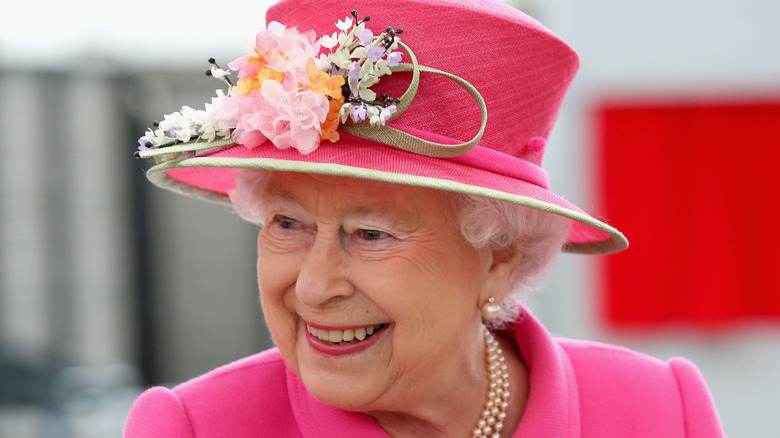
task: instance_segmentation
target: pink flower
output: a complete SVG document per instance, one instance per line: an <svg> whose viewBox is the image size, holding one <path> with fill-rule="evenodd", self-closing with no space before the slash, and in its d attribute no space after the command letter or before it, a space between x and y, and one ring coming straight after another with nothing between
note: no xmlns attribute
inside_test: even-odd
<svg viewBox="0 0 780 438"><path fill-rule="evenodd" d="M307 89L300 89L296 86L285 87L276 81L264 81L259 94L255 91L241 100L240 107L240 120L237 128L238 134L237 140L249 148L255 147L267 139L271 140L277 148L284 149L292 147L299 150L303 154L307 154L315 150L320 145L321 125L325 120L329 110L329 103L327 97Z"/></svg>
<svg viewBox="0 0 780 438"><path fill-rule="evenodd" d="M229 68L238 72L238 79L254 76L259 69L267 66L277 71L292 74L295 78L306 76L306 64L309 58L314 58L319 67L329 66L329 62L319 60L320 44L314 31L303 33L298 32L296 28L289 28L277 22L270 22L267 30L260 32L256 35L253 48L248 48L248 55L240 57L229 63Z"/></svg>
<svg viewBox="0 0 780 438"><path fill-rule="evenodd" d="M249 61L258 58L251 56L242 56L227 64L231 70L238 71L237 77L240 79L253 75L256 71L258 66L257 60L251 63Z"/></svg>
<svg viewBox="0 0 780 438"><path fill-rule="evenodd" d="M258 146L266 142L267 138L259 131L242 131L237 129L233 135L237 142L242 145L250 149Z"/></svg>
<svg viewBox="0 0 780 438"><path fill-rule="evenodd" d="M258 146L265 142L268 138L260 131L263 124L263 113L267 106L262 96L256 91L252 91L250 95L244 96L239 99L238 112L238 121L233 136L239 143L250 149Z"/></svg>
<svg viewBox="0 0 780 438"><path fill-rule="evenodd" d="M320 43L317 39L314 31L303 33L298 32L296 28L287 28L279 22L271 22L268 26L268 30L258 33L256 39L256 49L265 56L266 61L270 67L278 71L293 72L296 77L303 77L306 72L306 64L309 58L317 58L320 51Z"/></svg>

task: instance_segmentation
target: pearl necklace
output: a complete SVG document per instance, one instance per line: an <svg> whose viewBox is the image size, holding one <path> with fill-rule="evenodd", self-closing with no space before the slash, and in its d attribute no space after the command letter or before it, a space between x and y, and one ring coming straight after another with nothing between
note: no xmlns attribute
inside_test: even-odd
<svg viewBox="0 0 780 438"><path fill-rule="evenodd" d="M503 427L503 422L506 417L506 412L510 395L509 388L509 379L508 368L498 343L490 331L483 325L483 332L485 344L485 351L488 375L488 393L484 410L481 417L472 433L472 438L500 438L500 433Z"/></svg>

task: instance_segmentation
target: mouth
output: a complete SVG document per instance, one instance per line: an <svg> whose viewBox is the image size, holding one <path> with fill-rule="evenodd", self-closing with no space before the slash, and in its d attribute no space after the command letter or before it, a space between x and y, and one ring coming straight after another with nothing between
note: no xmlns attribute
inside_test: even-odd
<svg viewBox="0 0 780 438"><path fill-rule="evenodd" d="M323 343L332 346L345 346L357 344L365 341L373 336L375 336L388 326L384 323L374 325L342 329L338 329L332 330L314 327L307 323L306 327L309 334Z"/></svg>

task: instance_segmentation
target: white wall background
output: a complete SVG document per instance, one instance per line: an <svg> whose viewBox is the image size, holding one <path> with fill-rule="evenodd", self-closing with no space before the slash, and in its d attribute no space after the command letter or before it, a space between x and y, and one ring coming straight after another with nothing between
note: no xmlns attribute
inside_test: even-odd
<svg viewBox="0 0 780 438"><path fill-rule="evenodd" d="M0 121L22 117L28 124L3 123L0 138L0 201L12 203L13 209L0 207L1 257L0 324L3 338L43 348L50 343L56 321L35 309L48 308L46 278L36 274L35 260L46 259L47 250L36 225L47 223L34 218L46 215L45 197L35 198L43 189L39 179L29 178L24 186L34 196L21 196L12 183L23 179L19 174L33 175L44 150L26 149L20 161L7 158L21 147L41 141L34 122L38 109L28 103L42 92L25 79L24 72L40 69L66 71L84 79L74 81L64 94L76 96L92 110L89 120L103 120L101 130L83 131L92 136L111 135L105 129L117 116L93 98L111 85L94 78L120 71L173 70L200 70L211 55L228 60L242 53L238 30L256 30L270 1L235 1L223 5L205 1L161 0L123 1L73 0L66 2L18 2L0 14L0 69L11 70L0 86ZM593 177L587 166L592 140L590 108L603 97L780 96L780 2L771 0L515 0L516 5L530 12L572 45L580 53L582 66L552 137L545 162L554 190L591 212L598 214L589 185ZM533 297L532 306L554 333L569 337L594 339L621 344L663 358L679 355L694 359L708 380L729 437L776 437L780 426L780 325L748 324L727 332L703 334L673 328L655 334L610 332L598 323L593 258L563 255L545 289ZM72 313L84 310L63 350L87 364L129 360L132 340L123 334L136 322L128 321L122 276L93 275L95 260L122 273L122 254L104 248L122 246L121 227L131 225L112 215L122 206L106 192L111 186L95 186L89 182L107 179L102 175L73 172L74 167L85 162L75 158L67 164L73 181L74 199L85 204L96 204L102 216L85 218L75 211L67 220L74 226L69 245L83 247L68 263L77 270L67 276L75 288ZM163 367L167 376L187 376L218 363L233 360L238 347L248 348L253 343L236 339L226 342L231 333L256 329L249 321L259 312L243 302L250 293L241 284L238 301L223 301L211 284L171 282L170 292L160 301L171 314L162 345L178 345L183 354ZM179 233L190 235L203 227L235 227L235 219L210 207L195 211L194 202L165 200L172 210L159 218L166 237ZM220 262L206 251L213 241L174 243L188 258L168 271L180 276ZM161 115L180 102L162 101L146 102ZM0 436L9 420L24 416L0 412ZM116 150L89 155L110 162ZM195 299L220 311L202 313ZM122 172L104 167L89 172ZM97 306L107 314L87 314ZM75 150L86 143L68 142ZM189 219L193 229L178 225ZM39 436L10 432L7 436ZM233 234L237 246L243 238Z"/></svg>

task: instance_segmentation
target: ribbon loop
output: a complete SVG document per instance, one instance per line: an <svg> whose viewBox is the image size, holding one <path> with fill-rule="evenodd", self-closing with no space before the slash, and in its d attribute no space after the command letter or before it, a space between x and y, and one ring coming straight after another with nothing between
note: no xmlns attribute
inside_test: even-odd
<svg viewBox="0 0 780 438"><path fill-rule="evenodd" d="M466 142L458 144L448 144L432 142L418 137L387 125L372 126L364 124L358 124L348 123L339 127L341 131L358 137L388 145L410 152L436 158L444 158L457 156L465 154L478 144L485 131L487 119L487 109L483 98L475 87L465 80L453 74L436 69L419 65L416 57L409 47L399 41L399 45L408 53L412 63L403 63L390 69L394 72L402 72L411 71L413 75L411 83L396 106L397 112L391 117L390 121L397 117L408 108L415 96L419 85L420 72L436 74L447 78L455 82L467 90L479 106L481 117L480 129L472 139Z"/></svg>

